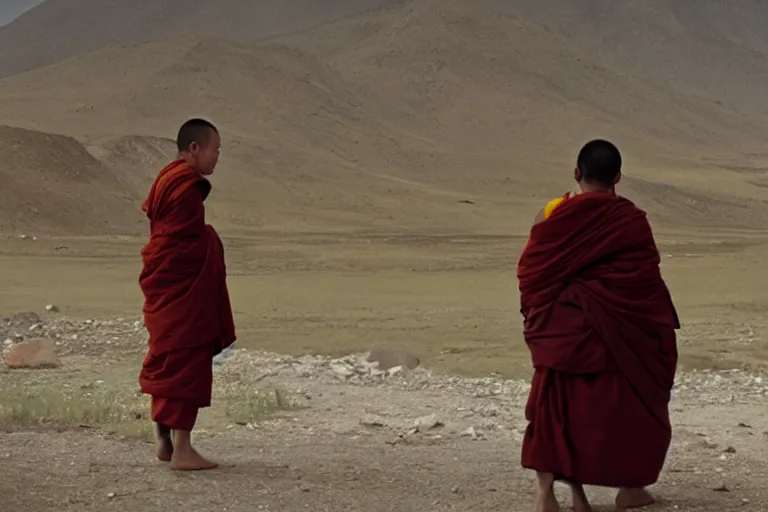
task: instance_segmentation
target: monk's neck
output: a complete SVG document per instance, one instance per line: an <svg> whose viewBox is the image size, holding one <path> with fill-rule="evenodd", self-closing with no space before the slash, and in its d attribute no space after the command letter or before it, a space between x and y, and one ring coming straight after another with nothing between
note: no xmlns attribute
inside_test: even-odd
<svg viewBox="0 0 768 512"><path fill-rule="evenodd" d="M179 152L177 155L177 161L184 161L189 167L189 168L194 170L198 172L195 166L194 161L194 160L191 155L187 154L188 153Z"/></svg>
<svg viewBox="0 0 768 512"><path fill-rule="evenodd" d="M609 194L614 195L616 194L615 187L604 187L588 185L581 185L581 193L588 193Z"/></svg>

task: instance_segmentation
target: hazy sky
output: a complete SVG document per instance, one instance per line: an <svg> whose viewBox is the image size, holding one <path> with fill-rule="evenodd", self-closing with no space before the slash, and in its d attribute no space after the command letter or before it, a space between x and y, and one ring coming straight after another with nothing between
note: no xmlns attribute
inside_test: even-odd
<svg viewBox="0 0 768 512"><path fill-rule="evenodd" d="M7 24L25 11L43 2L45 0L0 0L0 26Z"/></svg>

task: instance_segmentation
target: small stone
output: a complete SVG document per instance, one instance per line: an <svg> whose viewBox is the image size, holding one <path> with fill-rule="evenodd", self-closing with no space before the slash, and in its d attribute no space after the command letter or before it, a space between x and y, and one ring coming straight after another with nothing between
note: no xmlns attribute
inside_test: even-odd
<svg viewBox="0 0 768 512"><path fill-rule="evenodd" d="M112 492L111 492L107 494L107 497L110 499L112 499L116 497L116 493Z"/></svg>
<svg viewBox="0 0 768 512"><path fill-rule="evenodd" d="M425 432L445 425L439 420L435 414L425 416L421 417L415 420L414 424L414 428L419 432Z"/></svg>
<svg viewBox="0 0 768 512"><path fill-rule="evenodd" d="M10 346L14 343L12 339L7 339L4 341L4 345L6 346Z"/></svg>
<svg viewBox="0 0 768 512"><path fill-rule="evenodd" d="M419 366L420 362L419 358L406 349L401 347L393 346L381 345L372 348L369 353L367 361L378 363L378 369L385 371L398 366L407 369L413 369Z"/></svg>
<svg viewBox="0 0 768 512"><path fill-rule="evenodd" d="M718 486L714 488L713 487L713 491L718 492L730 492L729 488L727 487L725 483L723 483Z"/></svg>
<svg viewBox="0 0 768 512"><path fill-rule="evenodd" d="M736 449L734 447L730 446L728 446L724 451L723 453L726 453L731 454L736 453Z"/></svg>
<svg viewBox="0 0 768 512"><path fill-rule="evenodd" d="M401 366L394 366L396 367L389 368L386 372L388 377L392 377L403 373L405 369Z"/></svg>
<svg viewBox="0 0 768 512"><path fill-rule="evenodd" d="M381 420L375 417L370 416L372 417L367 417L361 420L361 425L368 427L383 427L385 423Z"/></svg>
<svg viewBox="0 0 768 512"><path fill-rule="evenodd" d="M337 363L331 365L331 369L337 377L345 380L353 376L355 372L347 366L343 364Z"/></svg>
<svg viewBox="0 0 768 512"><path fill-rule="evenodd" d="M41 325L39 324L34 324L30 326L28 330L31 331L35 331L41 328Z"/></svg>
<svg viewBox="0 0 768 512"><path fill-rule="evenodd" d="M5 363L7 367L14 369L20 369L24 368L33 369L41 369L56 368L60 366L61 362L56 352L54 342L44 339L32 339L18 344L13 347L5 357Z"/></svg>
<svg viewBox="0 0 768 512"><path fill-rule="evenodd" d="M472 440L476 440L478 439L478 435L474 427L471 426L461 433L462 438L463 437L468 437L472 439Z"/></svg>
<svg viewBox="0 0 768 512"><path fill-rule="evenodd" d="M45 306L46 311L55 313L60 311L58 307L56 305L52 304L49 304Z"/></svg>

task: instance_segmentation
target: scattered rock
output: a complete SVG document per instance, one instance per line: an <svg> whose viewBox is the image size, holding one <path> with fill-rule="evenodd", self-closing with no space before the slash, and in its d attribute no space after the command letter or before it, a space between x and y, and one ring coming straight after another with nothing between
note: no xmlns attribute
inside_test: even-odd
<svg viewBox="0 0 768 512"><path fill-rule="evenodd" d="M383 421L378 418L371 416L361 419L360 424L367 427L382 427L385 425Z"/></svg>
<svg viewBox="0 0 768 512"><path fill-rule="evenodd" d="M439 420L435 414L431 414L426 416L421 417L415 420L414 427L417 432L425 432L445 425Z"/></svg>
<svg viewBox="0 0 768 512"><path fill-rule="evenodd" d="M727 484L723 483L718 486L714 488L713 487L713 491L718 492L730 492L730 489L725 485Z"/></svg>
<svg viewBox="0 0 768 512"><path fill-rule="evenodd" d="M734 447L730 446L728 446L728 447L724 449L723 453L726 453L731 454L736 453L736 449Z"/></svg>
<svg viewBox="0 0 768 512"><path fill-rule="evenodd" d="M331 369L337 377L344 380L348 379L354 375L355 375L355 371L349 367L343 364L337 364L331 364Z"/></svg>
<svg viewBox="0 0 768 512"><path fill-rule="evenodd" d="M42 321L39 315L33 312L22 312L5 319L6 328L7 327L20 330L28 330L32 325L41 324Z"/></svg>
<svg viewBox="0 0 768 512"><path fill-rule="evenodd" d="M403 367L403 369L413 369L419 366L420 362L419 358L407 350L401 347L380 345L371 349L368 356L367 361L378 363L378 369L386 371L396 367Z"/></svg>
<svg viewBox="0 0 768 512"><path fill-rule="evenodd" d="M468 437L473 440L477 440L481 437L480 436L473 426L471 426L461 433L462 438L463 437Z"/></svg>
<svg viewBox="0 0 768 512"><path fill-rule="evenodd" d="M60 366L61 362L56 352L55 345L52 341L44 339L32 339L13 346L5 356L5 363L7 367L14 369L43 369L56 368Z"/></svg>
<svg viewBox="0 0 768 512"><path fill-rule="evenodd" d="M60 311L58 307L56 305L52 304L49 304L45 306L46 311L54 313L56 313Z"/></svg>

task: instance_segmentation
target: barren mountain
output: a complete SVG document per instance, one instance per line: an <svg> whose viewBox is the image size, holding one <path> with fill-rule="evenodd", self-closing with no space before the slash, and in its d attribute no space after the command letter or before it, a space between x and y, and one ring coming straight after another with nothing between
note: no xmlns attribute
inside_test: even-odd
<svg viewBox="0 0 768 512"><path fill-rule="evenodd" d="M100 164L122 178L120 191L138 204L151 178L174 151L168 141L181 121L194 114L207 116L222 127L226 148L211 204L211 216L234 227L303 230L373 229L391 231L520 232L543 200L572 186L568 178L577 146L594 136L614 138L626 153L626 190L663 225L764 226L768 207L762 198L762 166L768 159L763 147L761 114L745 115L736 108L700 94L683 94L679 86L650 82L572 42L566 35L533 21L468 0L410 0L352 16L351 3L337 2L319 18L307 7L298 18L279 16L260 3L258 14L237 3L214 11L192 10L173 17L174 11L135 10L158 22L142 29L127 16L120 26L152 42L114 46L0 80L0 119L9 125L67 135L81 141ZM174 37L208 16L208 27L222 27L233 20L230 38ZM243 38L248 19L257 19L281 38L263 43L232 42ZM84 4L51 0L8 27L40 24L42 15ZM279 20L289 19L316 27L288 35ZM66 210L68 198L54 194L50 199ZM122 39L120 34L101 38L99 44ZM80 229L61 220L61 232ZM16 172L0 162L0 174ZM105 180L103 190L114 191L114 183ZM285 14L297 6L284 1Z"/></svg>
<svg viewBox="0 0 768 512"><path fill-rule="evenodd" d="M70 234L115 233L130 233L140 229L138 208L120 176L115 175L110 168L95 158L77 141L69 137L0 126L0 153L3 185L0 189L0 212L0 231L24 234L41 234L58 233L64 225Z"/></svg>
<svg viewBox="0 0 768 512"><path fill-rule="evenodd" d="M347 16L361 13L393 1L389 0L260 0L256 2L248 0L48 0L0 30L0 48L14 48L9 52L0 52L0 76L17 73L72 57L85 54L118 44L129 44L184 36L199 37L224 37L231 40L251 42L278 35L300 31Z"/></svg>
<svg viewBox="0 0 768 512"><path fill-rule="evenodd" d="M664 86L670 86L687 95L698 94L718 103L736 107L744 114L768 114L768 105L764 92L768 86L768 3L761 0L743 0L736 4L717 0L701 0L694 3L671 0L623 0L619 2L608 0L592 0L545 2L534 0L481 0L488 6L525 17L567 37L570 43L585 49L612 68Z"/></svg>

